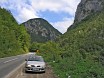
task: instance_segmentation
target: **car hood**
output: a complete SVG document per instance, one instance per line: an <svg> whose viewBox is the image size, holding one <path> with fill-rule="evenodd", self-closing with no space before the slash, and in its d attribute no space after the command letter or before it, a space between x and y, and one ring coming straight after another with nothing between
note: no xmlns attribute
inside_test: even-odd
<svg viewBox="0 0 104 78"><path fill-rule="evenodd" d="M27 61L26 65L27 64L32 65L45 65L45 62L35 61Z"/></svg>

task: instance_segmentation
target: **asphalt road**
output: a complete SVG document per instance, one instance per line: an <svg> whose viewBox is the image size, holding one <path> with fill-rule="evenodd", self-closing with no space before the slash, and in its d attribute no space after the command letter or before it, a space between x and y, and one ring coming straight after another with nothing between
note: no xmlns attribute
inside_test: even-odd
<svg viewBox="0 0 104 78"><path fill-rule="evenodd" d="M31 54L27 54L23 55L13 56L12 57L0 58L0 78L7 78L7 75L11 73L12 71L13 73L13 69L14 70L19 66L24 63L26 58L29 58L27 57Z"/></svg>

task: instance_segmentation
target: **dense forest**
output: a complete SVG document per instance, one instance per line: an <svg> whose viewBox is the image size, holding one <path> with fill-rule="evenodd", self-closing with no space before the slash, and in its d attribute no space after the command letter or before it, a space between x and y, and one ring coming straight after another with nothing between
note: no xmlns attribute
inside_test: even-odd
<svg viewBox="0 0 104 78"><path fill-rule="evenodd" d="M4 57L14 55L25 53L28 51L30 44L30 37L27 33L25 27L21 25L18 25L18 24L12 15L12 13L10 11L3 8L0 8L0 57Z"/></svg>
<svg viewBox="0 0 104 78"><path fill-rule="evenodd" d="M34 46L40 50L38 53L39 54L43 56L44 56L45 60L53 67L55 75L56 73L58 77L59 75L59 78L67 78L69 75L72 78L104 78L104 11L101 12L98 12L94 14L92 14L85 19L79 23L76 24L76 27L68 31L54 42L50 41L44 44L42 43L33 43L31 47L31 48L35 48L32 46Z"/></svg>

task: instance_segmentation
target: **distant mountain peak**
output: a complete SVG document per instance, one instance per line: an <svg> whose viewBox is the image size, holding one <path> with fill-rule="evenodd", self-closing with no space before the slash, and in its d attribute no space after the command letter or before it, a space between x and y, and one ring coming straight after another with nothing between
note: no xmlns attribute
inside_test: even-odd
<svg viewBox="0 0 104 78"><path fill-rule="evenodd" d="M48 21L42 18L33 18L35 19L31 19L23 23L26 28L32 39L32 42L36 41L37 42L45 42L49 40L54 40L59 36L62 34L49 23L48 22Z"/></svg>
<svg viewBox="0 0 104 78"><path fill-rule="evenodd" d="M104 0L81 0L81 1L78 6L77 9L75 16L75 18L74 22L72 26L70 26L68 30L69 30L74 27L76 27L76 24L80 22L93 13L94 13L104 10Z"/></svg>
<svg viewBox="0 0 104 78"><path fill-rule="evenodd" d="M92 13L100 11L104 8L104 0L81 0L80 4L78 6L75 17L75 23L78 22L79 22L85 18Z"/></svg>

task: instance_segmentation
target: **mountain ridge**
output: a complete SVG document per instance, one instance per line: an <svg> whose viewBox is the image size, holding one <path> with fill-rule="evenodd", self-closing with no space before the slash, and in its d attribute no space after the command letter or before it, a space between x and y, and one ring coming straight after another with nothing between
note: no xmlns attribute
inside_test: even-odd
<svg viewBox="0 0 104 78"><path fill-rule="evenodd" d="M81 1L78 6L76 11L75 16L74 23L69 27L67 31L77 26L75 25L78 23L79 23L92 14L93 16L93 14L101 11L104 10L104 0L81 0Z"/></svg>
<svg viewBox="0 0 104 78"><path fill-rule="evenodd" d="M34 18L32 19L31 19L23 23L22 23L26 28L31 37L33 43L34 42L45 42L50 40L54 40L59 36L62 34L49 23L47 23L49 22L42 18Z"/></svg>

